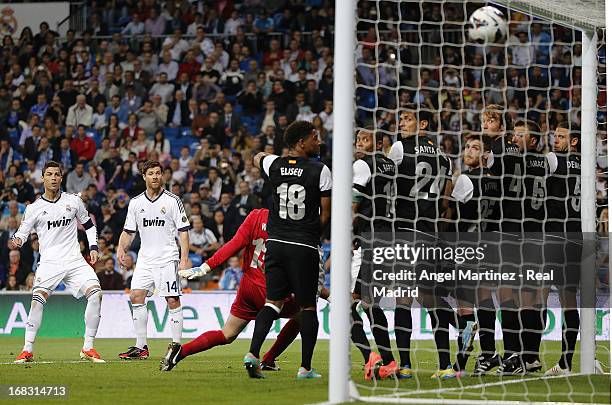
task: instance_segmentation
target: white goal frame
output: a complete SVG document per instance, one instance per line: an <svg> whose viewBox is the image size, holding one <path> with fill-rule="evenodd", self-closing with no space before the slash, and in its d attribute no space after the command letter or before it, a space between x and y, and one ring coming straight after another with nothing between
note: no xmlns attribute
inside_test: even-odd
<svg viewBox="0 0 612 405"><path fill-rule="evenodd" d="M331 297L328 403L334 404L347 402L359 396L350 379L350 293L351 233L352 214L351 198L355 97L356 4L356 0L335 0L334 72L334 104L333 171L331 234L333 248L330 265L334 272L331 281ZM553 19L555 23L582 31L583 54L582 75L581 201L581 214L583 233L593 236L596 231L596 195L594 185L596 181L597 85L597 54L598 28L603 28L602 15L598 15L595 9L590 9L593 18L585 19L563 4L547 0L495 0L490 2L545 19ZM580 374L587 375L595 373L595 308L581 309L580 336ZM380 401L400 403L465 404L479 402L472 400L380 397L359 397L359 401L370 402ZM585 297L590 289L594 290L594 280L581 280L581 296ZM605 6L605 20L612 21L612 0L607 0ZM612 78L607 76L607 103L612 104ZM607 131L610 135L612 111L607 109ZM612 43L606 41L606 55L612 57ZM485 401L490 404L525 403L513 401ZM582 0L598 4L605 0ZM608 153L608 167L612 166L612 159ZM596 266L594 257L589 265ZM609 319L612 332L612 314ZM537 402L542 405L551 402ZM568 4L575 5L569 0ZM610 359L612 365L612 352Z"/></svg>

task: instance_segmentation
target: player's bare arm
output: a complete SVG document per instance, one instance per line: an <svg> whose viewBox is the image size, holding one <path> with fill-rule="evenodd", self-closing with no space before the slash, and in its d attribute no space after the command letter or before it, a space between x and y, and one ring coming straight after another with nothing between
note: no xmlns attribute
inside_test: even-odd
<svg viewBox="0 0 612 405"><path fill-rule="evenodd" d="M189 235L187 231L179 232L180 256L179 269L183 270L189 268L189 260L188 256L189 252Z"/></svg>
<svg viewBox="0 0 612 405"><path fill-rule="evenodd" d="M129 233L124 230L121 234L119 240L117 251L117 258L119 262L122 266L125 266L124 260L130 246L132 242L134 235Z"/></svg>
<svg viewBox="0 0 612 405"><path fill-rule="evenodd" d="M331 208L331 197L327 196L328 197L321 197L320 202L321 200L321 206L320 219L321 227L324 227L328 222L330 218Z"/></svg>

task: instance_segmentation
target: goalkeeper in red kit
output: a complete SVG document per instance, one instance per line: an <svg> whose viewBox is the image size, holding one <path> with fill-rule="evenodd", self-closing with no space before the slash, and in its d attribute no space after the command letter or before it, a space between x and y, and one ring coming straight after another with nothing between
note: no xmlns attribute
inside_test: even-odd
<svg viewBox="0 0 612 405"><path fill-rule="evenodd" d="M255 319L266 302L266 281L264 271L264 260L266 249L268 213L268 209L255 209L248 215L231 240L222 247L200 267L179 271L181 277L191 279L204 275L244 249L242 260L243 275L236 296L222 330L207 331L190 342L183 345L176 343L171 344L166 355L161 361L160 370L169 372L180 361L186 357L215 347L233 342L250 321ZM296 337L300 330L300 323L295 317L301 310L292 297L286 297L280 318L290 318L281 331L275 343L262 360L261 368L265 370L277 370L274 361L277 356L284 351Z"/></svg>

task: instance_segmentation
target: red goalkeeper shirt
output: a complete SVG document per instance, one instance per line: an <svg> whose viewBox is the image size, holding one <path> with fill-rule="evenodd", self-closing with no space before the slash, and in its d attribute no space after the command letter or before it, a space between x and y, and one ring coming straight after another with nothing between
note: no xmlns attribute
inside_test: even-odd
<svg viewBox="0 0 612 405"><path fill-rule="evenodd" d="M268 213L268 209L255 209L249 214L241 225L232 239L224 245L211 257L206 262L213 270L231 257L236 255L243 249L242 261L243 277L248 278L253 283L260 287L265 289L266 285L266 281L264 273L264 260L266 249L265 244L268 237L267 229Z"/></svg>

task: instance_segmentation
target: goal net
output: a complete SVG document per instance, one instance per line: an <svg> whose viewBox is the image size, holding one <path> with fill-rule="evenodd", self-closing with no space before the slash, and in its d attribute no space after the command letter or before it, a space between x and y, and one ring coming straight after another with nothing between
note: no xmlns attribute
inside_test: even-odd
<svg viewBox="0 0 612 405"><path fill-rule="evenodd" d="M333 297L330 373L349 373L349 381L330 376L330 402L341 402L351 398L369 402L424 403L610 403L610 361L605 21L603 0L557 1L362 0L355 3L338 1L336 17L336 69L335 114L343 114L353 105L355 158L352 197L354 213L352 240L351 280L338 272L349 272L348 258L332 260L332 294L351 289L351 302ZM482 6L494 6L503 16L497 43L477 43L468 34L470 16ZM334 139L334 177L344 170L348 140ZM352 63L339 61L346 49L338 49L342 30L351 30L355 37ZM332 244L349 235L339 230L338 208L332 206ZM345 80L347 66L355 71L354 98L342 97L342 87L352 90ZM334 184L334 200L348 188ZM359 140L372 135L373 148ZM392 160L396 168L392 175L385 168ZM345 368L347 352L350 356L350 369Z"/></svg>

